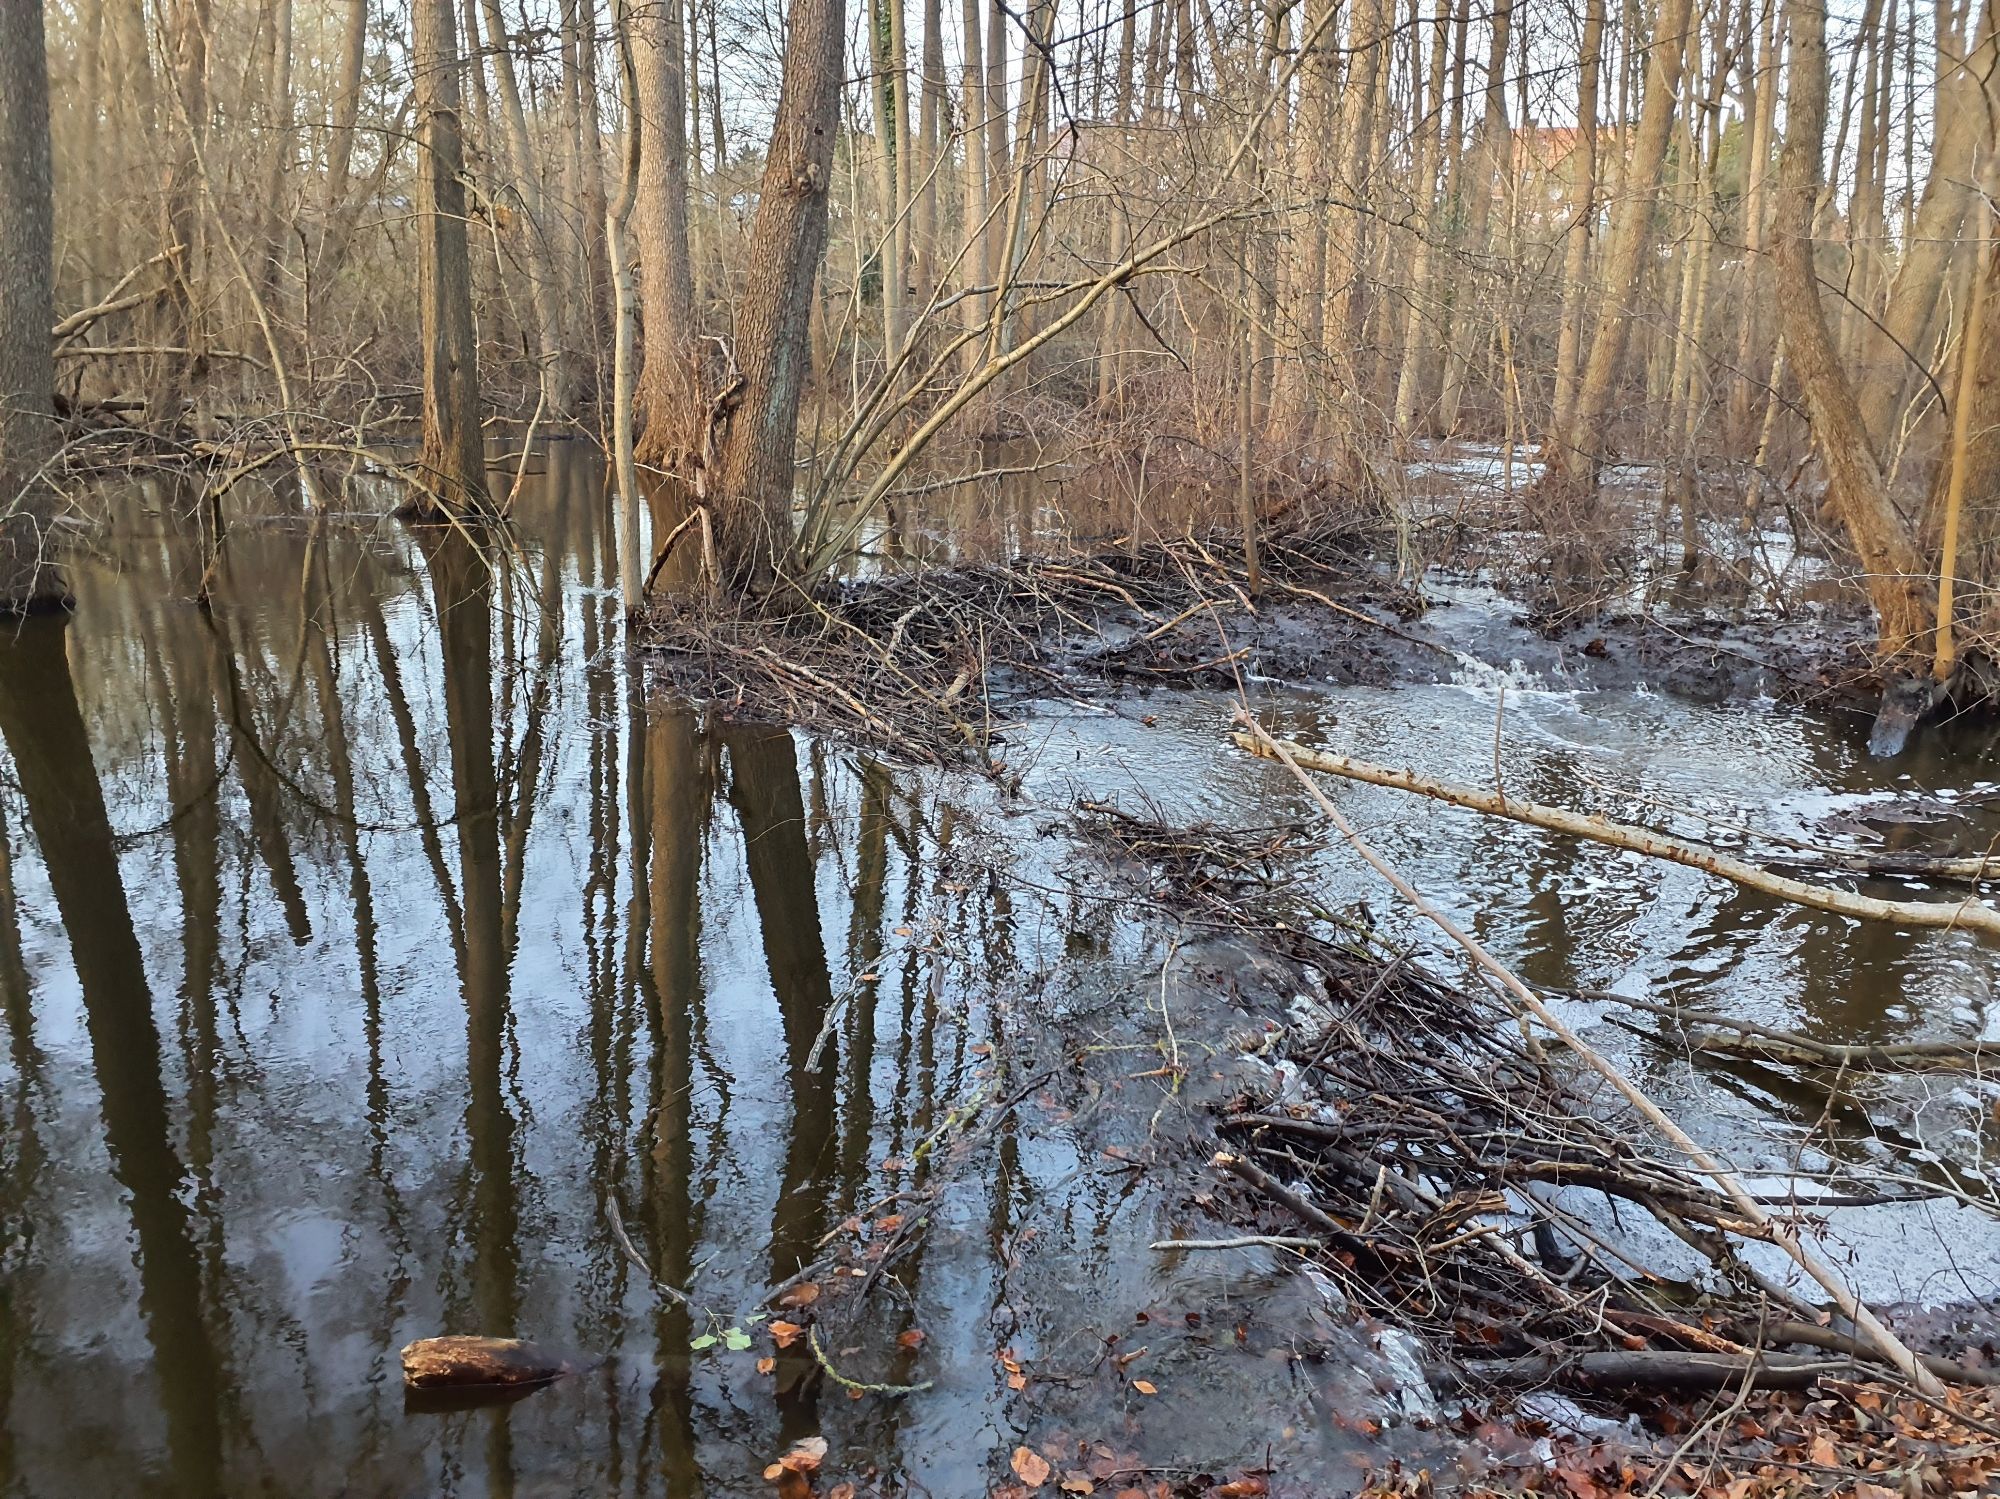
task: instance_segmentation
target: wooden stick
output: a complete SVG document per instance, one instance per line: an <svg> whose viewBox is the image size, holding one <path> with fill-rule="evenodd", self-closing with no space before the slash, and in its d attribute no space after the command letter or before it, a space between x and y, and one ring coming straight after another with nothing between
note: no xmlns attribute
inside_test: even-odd
<svg viewBox="0 0 2000 1499"><path fill-rule="evenodd" d="M2000 937L2000 912L1974 899L1951 903L1882 900L1785 877L1718 851L1645 829L1502 795L1465 784L1435 780L1416 773L1272 739L1259 728L1255 735L1238 731L1231 739L1254 754L1357 781L1399 790L1690 867L1799 905L1855 918L1923 928L1962 928Z"/></svg>
<svg viewBox="0 0 2000 1499"><path fill-rule="evenodd" d="M1554 989L1547 991L1593 1001L1610 1002L1667 1018L1684 1028L1714 1028L1740 1033L1733 1037L1689 1036L1690 1043L1700 1050L1816 1066L1852 1069L1919 1070L1980 1067L2000 1062L2000 1043L1973 1041L1912 1042L1867 1045L1826 1043L1802 1034L1704 1011L1688 1010L1599 989Z"/></svg>
<svg viewBox="0 0 2000 1499"><path fill-rule="evenodd" d="M1831 1269L1813 1257L1789 1227L1771 1218L1734 1173L1694 1140L1620 1070L1567 1027L1533 991L1444 913L1436 908L1366 842L1309 776L1287 746L1272 738L1247 710L1239 708L1234 719L1254 741L1284 763L1351 847L1423 915L1461 947L1477 966L1497 980L1529 1013L1620 1094L1625 1100L1713 1181L1766 1240L1781 1247L1798 1266L1827 1292L1839 1309L1913 1386L1926 1395L1942 1396L1943 1385L1912 1351L1864 1305ZM1978 908L2000 925L2000 918L1983 906Z"/></svg>

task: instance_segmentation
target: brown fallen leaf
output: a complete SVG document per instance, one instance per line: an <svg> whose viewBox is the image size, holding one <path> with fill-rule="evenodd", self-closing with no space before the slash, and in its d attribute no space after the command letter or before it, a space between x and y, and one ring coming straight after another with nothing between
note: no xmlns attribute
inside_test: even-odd
<svg viewBox="0 0 2000 1499"><path fill-rule="evenodd" d="M756 1361L756 1372L761 1375L769 1375L774 1372L776 1363L775 1358L766 1356Z"/></svg>
<svg viewBox="0 0 2000 1499"><path fill-rule="evenodd" d="M1268 1493L1268 1485L1263 1478L1253 1475L1239 1475L1238 1477L1217 1487L1211 1492L1215 1499L1253 1499Z"/></svg>
<svg viewBox="0 0 2000 1499"><path fill-rule="evenodd" d="M907 1349L915 1349L921 1347L925 1340L926 1335L921 1329L911 1328L899 1334L897 1340L900 1346Z"/></svg>
<svg viewBox="0 0 2000 1499"><path fill-rule="evenodd" d="M1010 1465L1014 1473L1031 1489L1038 1489L1048 1481L1052 1471L1050 1463L1027 1446L1019 1446L1013 1452Z"/></svg>
<svg viewBox="0 0 2000 1499"><path fill-rule="evenodd" d="M779 1348L788 1348L802 1336L805 1330L801 1325L780 1319L772 1321L769 1325L774 1341Z"/></svg>
<svg viewBox="0 0 2000 1499"><path fill-rule="evenodd" d="M1150 1396L1158 1394L1157 1388L1152 1382L1144 1379L1137 1379L1132 1382L1132 1387L1141 1394Z"/></svg>
<svg viewBox="0 0 2000 1499"><path fill-rule="evenodd" d="M799 1309L810 1305L817 1301L821 1293L819 1285L815 1282L807 1281L790 1289L778 1298L778 1305L787 1309Z"/></svg>
<svg viewBox="0 0 2000 1499"><path fill-rule="evenodd" d="M1017 1372L1009 1375L1007 1382L1010 1389L1017 1391L1024 1390L1028 1382L1027 1377L1024 1373Z"/></svg>
<svg viewBox="0 0 2000 1499"><path fill-rule="evenodd" d="M1064 1473L1059 1483L1059 1487L1063 1492L1086 1495L1094 1493L1095 1485L1090 1478L1081 1472L1072 1470Z"/></svg>

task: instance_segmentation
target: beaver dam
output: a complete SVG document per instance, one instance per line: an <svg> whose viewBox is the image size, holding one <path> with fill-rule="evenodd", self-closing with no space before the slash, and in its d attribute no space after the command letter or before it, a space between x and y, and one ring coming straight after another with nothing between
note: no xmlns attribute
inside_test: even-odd
<svg viewBox="0 0 2000 1499"><path fill-rule="evenodd" d="M0 902L0 1494L1124 1495L1989 1493L2000 1482L1997 925L1979 893L2000 820L1982 729L1941 729L1890 762L1866 754L1873 696L1842 696L1853 657L1682 599L1559 620L1510 598L1504 564L1398 572L1396 541L1360 525L1271 527L1255 598L1226 537L1191 531L859 579L748 613L665 605L629 645L603 473L573 444L527 469L510 531L483 548L466 532L361 513L241 515L218 550L148 487L107 494L111 525L71 564L74 616L28 619L0 651L5 899Z"/></svg>

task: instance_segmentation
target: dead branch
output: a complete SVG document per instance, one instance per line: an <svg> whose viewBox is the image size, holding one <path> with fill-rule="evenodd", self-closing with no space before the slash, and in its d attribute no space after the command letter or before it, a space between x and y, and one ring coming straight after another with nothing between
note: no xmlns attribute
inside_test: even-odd
<svg viewBox="0 0 2000 1499"><path fill-rule="evenodd" d="M1370 784L1422 795L1455 806L1505 818L1693 868L1796 904L1853 918L1926 928L1964 928L2000 937L2000 913L1973 898L1957 903L1882 900L1781 876L1721 852L1648 830L1451 782L1286 742L1282 746L1259 731L1231 735L1239 746L1264 758L1288 759L1295 765Z"/></svg>
<svg viewBox="0 0 2000 1499"><path fill-rule="evenodd" d="M1306 772L1289 747L1270 737L1247 710L1238 709L1235 720L1262 751L1283 762L1347 842L1417 910L1455 942L1478 967L1497 981L1521 1008L1555 1036L1706 1175L1766 1241L1777 1245L1832 1298L1833 1302L1916 1388L1928 1395L1941 1395L1943 1386L1904 1343L1880 1321L1841 1279L1807 1250L1793 1230L1767 1215L1738 1177L1698 1143L1614 1065L1567 1027L1526 985L1445 914L1432 905L1359 835Z"/></svg>

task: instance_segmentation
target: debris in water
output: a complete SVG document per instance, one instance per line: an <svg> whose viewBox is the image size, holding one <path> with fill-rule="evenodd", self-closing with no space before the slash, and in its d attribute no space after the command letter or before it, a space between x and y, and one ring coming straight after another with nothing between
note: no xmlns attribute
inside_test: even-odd
<svg viewBox="0 0 2000 1499"><path fill-rule="evenodd" d="M582 1371L578 1363L528 1341L483 1336L456 1335L414 1340L400 1351L406 1387L417 1390L488 1388L503 1391L537 1389L565 1375Z"/></svg>

